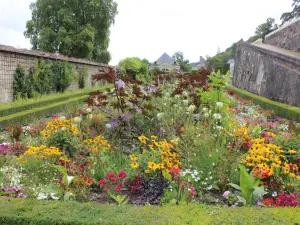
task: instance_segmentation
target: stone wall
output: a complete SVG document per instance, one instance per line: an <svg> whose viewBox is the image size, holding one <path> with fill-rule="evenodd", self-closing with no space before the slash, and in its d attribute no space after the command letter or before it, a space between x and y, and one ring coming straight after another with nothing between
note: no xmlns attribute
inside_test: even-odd
<svg viewBox="0 0 300 225"><path fill-rule="evenodd" d="M265 44L268 44L283 48L297 52L300 52L300 18L299 18L294 21L285 25L277 30L269 34L265 37Z"/></svg>
<svg viewBox="0 0 300 225"><path fill-rule="evenodd" d="M267 45L253 45L240 41L237 48L233 81L233 86L276 101L300 107L300 54L287 54L286 52L282 53L269 50Z"/></svg>
<svg viewBox="0 0 300 225"><path fill-rule="evenodd" d="M58 60L62 61L66 61L70 63L75 71L87 65L88 69L88 76L86 86L91 88L92 84L91 77L99 72L99 70L103 70L104 68L109 67L108 65L97 63L90 61L80 59L70 58L65 56L37 51L34 51L22 49L18 49L8 46L0 45L0 103L6 103L12 101L13 95L13 87L12 89L13 81L13 75L18 65L21 64L24 68L27 73L34 65L36 59L43 59L47 61L54 61ZM74 80L68 89L71 90L78 89L78 82Z"/></svg>

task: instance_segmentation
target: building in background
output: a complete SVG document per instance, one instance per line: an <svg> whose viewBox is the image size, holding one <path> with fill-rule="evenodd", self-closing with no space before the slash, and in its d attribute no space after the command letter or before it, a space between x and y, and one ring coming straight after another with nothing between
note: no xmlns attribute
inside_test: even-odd
<svg viewBox="0 0 300 225"><path fill-rule="evenodd" d="M160 71L167 72L173 72L171 71L179 72L180 70L180 65L172 58L166 53L165 53L154 62L149 65L149 69L151 70L156 68L160 70Z"/></svg>
<svg viewBox="0 0 300 225"><path fill-rule="evenodd" d="M199 62L192 63L190 64L192 68L192 70L198 70L202 68L205 68L206 65L205 64L206 61L201 55L200 58Z"/></svg>

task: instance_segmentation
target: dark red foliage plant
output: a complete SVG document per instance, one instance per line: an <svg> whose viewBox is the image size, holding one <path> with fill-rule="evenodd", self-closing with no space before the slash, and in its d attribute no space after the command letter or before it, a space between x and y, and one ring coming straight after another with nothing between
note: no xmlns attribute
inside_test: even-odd
<svg viewBox="0 0 300 225"><path fill-rule="evenodd" d="M276 207L300 207L300 202L298 196L298 194L296 192L288 194L284 191L281 191L279 195L276 200Z"/></svg>

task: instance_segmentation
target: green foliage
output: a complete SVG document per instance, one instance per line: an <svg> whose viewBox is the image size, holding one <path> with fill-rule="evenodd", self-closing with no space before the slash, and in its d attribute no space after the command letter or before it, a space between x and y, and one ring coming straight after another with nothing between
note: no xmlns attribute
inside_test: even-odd
<svg viewBox="0 0 300 225"><path fill-rule="evenodd" d="M172 57L180 66L180 68L183 72L187 72L191 71L191 66L189 64L189 60L185 59L184 56L183 52L178 51L180 52L175 52Z"/></svg>
<svg viewBox="0 0 300 225"><path fill-rule="evenodd" d="M115 224L138 224L142 225L155 224L172 224L176 225L187 224L214 224L218 225L223 224L246 224L244 225L256 224L267 225L276 223L279 224L296 224L300 219L300 208L270 208L248 207L238 207L234 209L227 207L210 207L203 205L194 204L184 205L168 205L160 207L156 206L148 206L140 207L129 205L123 205L116 207L115 205L71 202L41 201L35 200L11 199L1 199L0 202L1 209L0 214L0 223L8 225L22 225L26 224L35 225L54 225L58 224L65 225L78 225Z"/></svg>
<svg viewBox="0 0 300 225"><path fill-rule="evenodd" d="M52 73L51 80L52 78L53 87L56 92L60 92L63 93L71 84L74 76L73 74L73 70L72 65L67 62L59 61L54 61L51 66Z"/></svg>
<svg viewBox="0 0 300 225"><path fill-rule="evenodd" d="M283 24L290 21L295 18L299 17L300 15L300 0L293 0L293 5L292 3L293 10L290 12L283 13L280 19L282 20L282 24Z"/></svg>
<svg viewBox="0 0 300 225"><path fill-rule="evenodd" d="M119 204L119 206L122 205L126 205L129 199L127 196L128 195L116 195L111 192L108 193L111 198Z"/></svg>
<svg viewBox="0 0 300 225"><path fill-rule="evenodd" d="M119 66L123 72L124 73L136 79L144 80L145 81L149 81L149 70L148 66L149 64L148 60L144 59L142 60L136 57L131 57L133 58L126 58L120 61Z"/></svg>
<svg viewBox="0 0 300 225"><path fill-rule="evenodd" d="M32 73L26 74L24 69L22 65L18 65L18 66L13 76L13 97L15 101L18 97L25 98L32 98L33 96L33 80Z"/></svg>
<svg viewBox="0 0 300 225"><path fill-rule="evenodd" d="M80 145L80 141L77 137L77 136L71 134L69 131L65 130L61 130L56 132L47 139L47 142L48 146L53 146L58 148L62 150L72 157L75 157L76 154Z"/></svg>
<svg viewBox="0 0 300 225"><path fill-rule="evenodd" d="M34 90L41 94L49 94L53 89L53 85L51 77L52 76L51 65L50 63L47 63L43 60L39 61L37 61L35 62L35 66L33 70L33 76Z"/></svg>
<svg viewBox="0 0 300 225"><path fill-rule="evenodd" d="M295 120L299 122L300 122L300 108L273 101L271 100L240 89L230 86L232 87L226 87L230 90L233 90L236 94L240 96L251 100L255 102L254 103L259 105L263 108L271 110L277 115L282 116L288 119Z"/></svg>
<svg viewBox="0 0 300 225"><path fill-rule="evenodd" d="M244 166L241 165L239 166L240 170L240 186L236 185L237 184L230 183L229 185L236 189L241 191L242 195L244 198L247 205L254 205L256 202L258 200L266 193L263 186L259 186L260 181L261 177L253 177L252 173L250 174L249 174Z"/></svg>
<svg viewBox="0 0 300 225"><path fill-rule="evenodd" d="M264 39L266 35L277 29L278 29L277 23L276 25L275 23L275 19L273 18L268 18L265 23L264 23L260 25L256 28L255 35L259 37L260 38Z"/></svg>
<svg viewBox="0 0 300 225"><path fill-rule="evenodd" d="M58 52L65 55L80 58L94 59L99 62L108 63L110 60L110 55L107 50L109 42L109 28L114 23L114 19L117 13L117 3L112 0L68 0L64 1L58 0L39 0L31 4L30 8L32 12L32 16L31 20L27 21L26 30L24 33L25 37L30 39L33 49L41 50L49 52Z"/></svg>
<svg viewBox="0 0 300 225"><path fill-rule="evenodd" d="M79 70L78 85L80 89L81 89L85 88L86 84L86 82L88 75L88 67L82 67L84 68L80 68Z"/></svg>

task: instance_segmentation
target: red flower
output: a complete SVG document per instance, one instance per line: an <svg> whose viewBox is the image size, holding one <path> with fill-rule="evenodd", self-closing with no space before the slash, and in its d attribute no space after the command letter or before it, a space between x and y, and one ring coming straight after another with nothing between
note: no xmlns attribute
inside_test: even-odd
<svg viewBox="0 0 300 225"><path fill-rule="evenodd" d="M265 198L264 200L264 204L269 207L270 205L271 207L274 203L274 199L272 198Z"/></svg>
<svg viewBox="0 0 300 225"><path fill-rule="evenodd" d="M114 187L115 191L119 193L121 192L121 189L123 185L121 184L115 184Z"/></svg>
<svg viewBox="0 0 300 225"><path fill-rule="evenodd" d="M181 170L179 169L181 168L175 168L173 165L170 169L170 173L173 174L179 174Z"/></svg>
<svg viewBox="0 0 300 225"><path fill-rule="evenodd" d="M124 171L120 171L118 175L120 179L122 179L126 177L127 175L128 174Z"/></svg>
<svg viewBox="0 0 300 225"><path fill-rule="evenodd" d="M106 180L104 179L103 179L99 181L100 186L101 185L105 185L106 184Z"/></svg>
<svg viewBox="0 0 300 225"><path fill-rule="evenodd" d="M111 172L107 174L106 176L107 180L108 178L110 182L114 182L118 180L118 176L114 173Z"/></svg>
<svg viewBox="0 0 300 225"><path fill-rule="evenodd" d="M80 164L80 169L83 170L84 170L84 164Z"/></svg>

